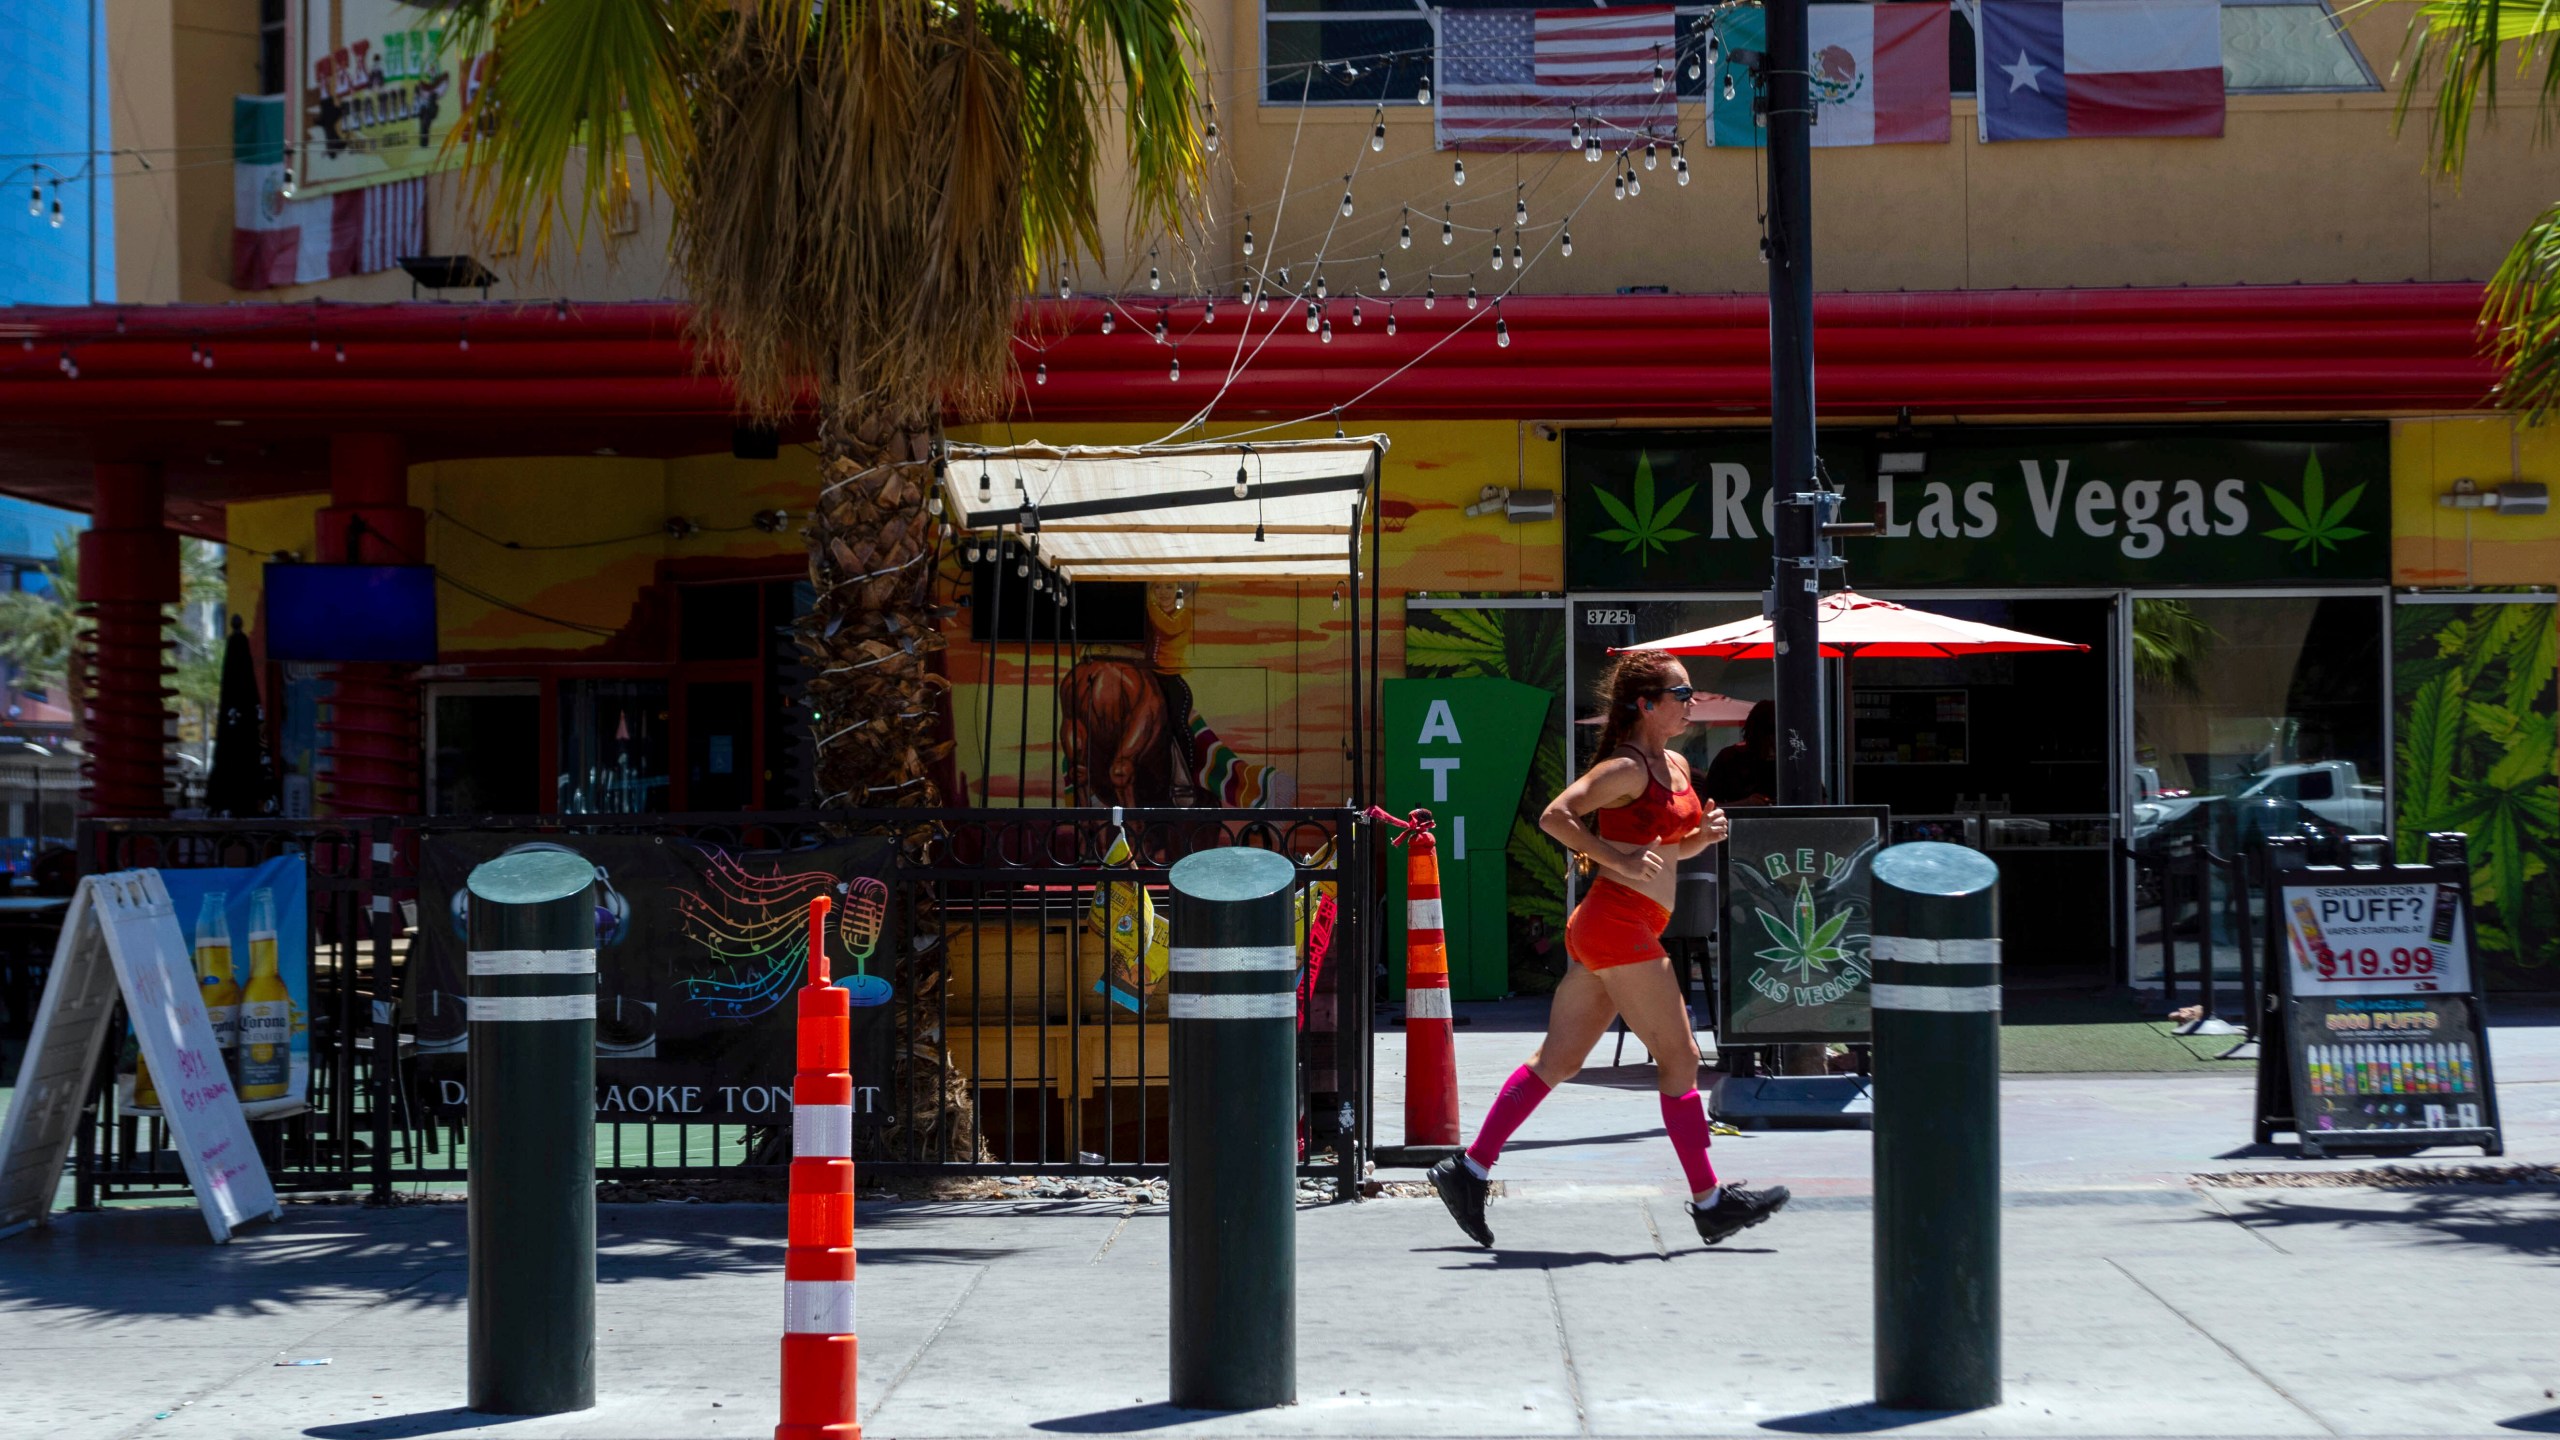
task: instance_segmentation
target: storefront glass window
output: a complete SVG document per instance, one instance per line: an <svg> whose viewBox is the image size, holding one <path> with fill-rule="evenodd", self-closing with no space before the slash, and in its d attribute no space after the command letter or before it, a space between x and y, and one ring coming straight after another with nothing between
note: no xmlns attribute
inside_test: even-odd
<svg viewBox="0 0 2560 1440"><path fill-rule="evenodd" d="M1757 600L1630 600L1586 599L1573 602L1571 620L1573 722L1601 716L1604 707L1599 687L1611 661L1610 649L1757 616L1761 607ZM1771 667L1767 661L1733 661L1685 656L1682 662L1699 692L1755 701L1772 695ZM1678 745L1696 773L1703 776L1717 751L1741 738L1738 727L1693 726ZM1573 724L1572 766L1576 775L1594 763L1598 724Z"/></svg>
<svg viewBox="0 0 2560 1440"><path fill-rule="evenodd" d="M664 681L596 680L563 682L559 688L560 739L557 802L561 814L639 814L669 809L669 689Z"/></svg>
<svg viewBox="0 0 2560 1440"><path fill-rule="evenodd" d="M2134 981L2147 984L2161 980L2163 940L2177 946L2180 975L2193 975L2201 939L2209 934L2218 974L2237 979L2240 912L2219 868L2207 886L2196 855L2239 857L2264 836L2312 831L2333 835L2387 833L2383 600L2376 596L2286 597L2141 597L2133 601L2134 738L2130 840L2147 863L2136 865Z"/></svg>

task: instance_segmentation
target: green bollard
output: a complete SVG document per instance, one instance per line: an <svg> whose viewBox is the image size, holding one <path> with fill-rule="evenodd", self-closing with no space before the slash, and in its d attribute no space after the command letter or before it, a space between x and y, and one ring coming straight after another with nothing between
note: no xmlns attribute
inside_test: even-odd
<svg viewBox="0 0 2560 1440"><path fill-rule="evenodd" d="M1170 1062L1171 1402L1185 1408L1236 1410L1282 1405L1295 1401L1295 1211L1296 1189L1295 864L1274 851L1237 847L1195 853L1171 867Z"/></svg>
<svg viewBox="0 0 2560 1440"><path fill-rule="evenodd" d="M596 973L593 863L563 851L527 851L480 864L469 876L468 1035L469 1191L468 1222L468 1409L492 1414L539 1415L586 1409L595 1404L594 1358L596 1259L594 1070Z"/></svg>
<svg viewBox="0 0 2560 1440"><path fill-rule="evenodd" d="M1990 1407L2002 1400L1999 1132L2000 969L1997 911L1998 866L1977 850L1922 841L1888 847L1872 862L1874 1265L1877 1404L1892 1409L1954 1410Z"/></svg>

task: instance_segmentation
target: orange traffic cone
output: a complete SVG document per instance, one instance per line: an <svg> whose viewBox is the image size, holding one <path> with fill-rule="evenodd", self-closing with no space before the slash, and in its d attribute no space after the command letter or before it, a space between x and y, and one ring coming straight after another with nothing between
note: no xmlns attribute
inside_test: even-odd
<svg viewBox="0 0 2560 1440"><path fill-rule="evenodd" d="M794 1084L793 1140L785 1266L785 1326L781 1354L781 1407L774 1440L858 1440L854 1166L850 1157L853 1095L849 1066L850 992L831 984L824 946L825 919L831 902L823 894L810 904L809 983L798 995L798 1070Z"/></svg>
<svg viewBox="0 0 2560 1440"><path fill-rule="evenodd" d="M1428 829L1417 826L1409 830L1408 869L1408 954L1405 979L1407 1056L1405 1143L1409 1146L1454 1146L1460 1143L1458 1097L1444 923L1435 843Z"/></svg>

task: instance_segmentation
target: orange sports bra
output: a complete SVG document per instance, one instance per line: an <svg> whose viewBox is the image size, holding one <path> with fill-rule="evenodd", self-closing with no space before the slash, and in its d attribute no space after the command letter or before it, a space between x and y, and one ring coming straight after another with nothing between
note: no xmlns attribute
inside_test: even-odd
<svg viewBox="0 0 2560 1440"><path fill-rule="evenodd" d="M1674 791L1653 775L1647 763L1648 786L1642 796L1629 804L1593 811L1598 835L1615 843L1648 845L1680 839L1701 827L1705 811L1692 777L1688 787Z"/></svg>

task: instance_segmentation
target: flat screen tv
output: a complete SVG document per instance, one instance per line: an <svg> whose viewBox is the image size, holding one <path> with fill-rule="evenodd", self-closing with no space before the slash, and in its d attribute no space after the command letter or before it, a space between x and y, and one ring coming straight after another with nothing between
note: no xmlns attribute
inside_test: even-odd
<svg viewBox="0 0 2560 1440"><path fill-rule="evenodd" d="M264 566L268 657L283 661L432 663L438 658L434 568L426 566L293 564Z"/></svg>

